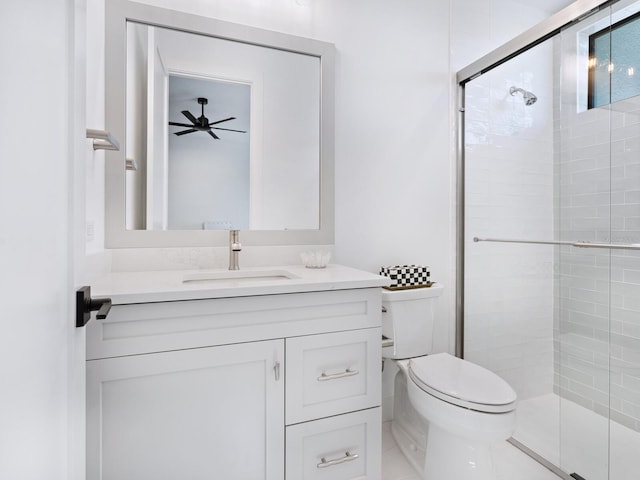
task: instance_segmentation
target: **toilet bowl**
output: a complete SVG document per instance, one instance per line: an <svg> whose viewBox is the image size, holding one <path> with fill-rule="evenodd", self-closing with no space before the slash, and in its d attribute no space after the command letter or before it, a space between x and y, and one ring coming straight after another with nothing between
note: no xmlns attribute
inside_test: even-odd
<svg viewBox="0 0 640 480"><path fill-rule="evenodd" d="M394 347L383 349L383 357L394 359L399 368L394 385L394 417L392 423L392 432L400 449L424 480L496 480L491 451L492 444L509 439L515 428L516 393L502 378L484 368L446 353L428 355L432 349L433 305L442 290L440 285L440 291L428 289L405 291L383 291L383 334L394 341Z"/></svg>

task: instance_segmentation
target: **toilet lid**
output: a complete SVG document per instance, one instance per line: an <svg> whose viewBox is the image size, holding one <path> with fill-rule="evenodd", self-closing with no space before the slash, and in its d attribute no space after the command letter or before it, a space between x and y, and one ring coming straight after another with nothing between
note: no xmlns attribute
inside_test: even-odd
<svg viewBox="0 0 640 480"><path fill-rule="evenodd" d="M517 397L515 392L508 383L494 373L484 368L446 353L440 353L411 359L409 363L409 375L419 388L445 401L467 408L483 412L500 413L514 410Z"/></svg>

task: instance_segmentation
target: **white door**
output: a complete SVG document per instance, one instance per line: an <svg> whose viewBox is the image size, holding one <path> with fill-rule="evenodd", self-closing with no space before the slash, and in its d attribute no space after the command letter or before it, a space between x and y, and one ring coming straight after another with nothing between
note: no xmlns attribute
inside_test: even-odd
<svg viewBox="0 0 640 480"><path fill-rule="evenodd" d="M63 480L81 478L84 460L82 412L83 363L77 354L82 350L83 332L76 330L73 321L73 258L75 202L83 200L74 197L74 159L86 141L74 132L78 129L76 109L84 110L77 103L84 86L78 85L75 57L75 21L81 9L74 8L79 0L37 0L28 2L0 1L0 166L0 479Z"/></svg>
<svg viewBox="0 0 640 480"><path fill-rule="evenodd" d="M127 479L146 480L201 479L284 480L284 371L281 376L278 368L284 357L284 340L267 341L94 360L87 361L87 480L112 480Z"/></svg>

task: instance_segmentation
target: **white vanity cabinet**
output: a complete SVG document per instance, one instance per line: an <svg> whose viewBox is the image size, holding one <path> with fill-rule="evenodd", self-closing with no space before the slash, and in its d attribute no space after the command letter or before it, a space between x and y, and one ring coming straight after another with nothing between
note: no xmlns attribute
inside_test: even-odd
<svg viewBox="0 0 640 480"><path fill-rule="evenodd" d="M181 479L295 480L316 479L347 480L380 478L380 365L381 357L380 290L376 287L338 290L121 304L116 298L108 319L87 324L87 480L168 480Z"/></svg>

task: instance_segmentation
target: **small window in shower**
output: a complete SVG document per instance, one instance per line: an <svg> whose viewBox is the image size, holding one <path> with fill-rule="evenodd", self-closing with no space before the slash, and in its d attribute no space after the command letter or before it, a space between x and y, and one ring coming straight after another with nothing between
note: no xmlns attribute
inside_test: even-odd
<svg viewBox="0 0 640 480"><path fill-rule="evenodd" d="M589 36L589 82L588 109L595 108L629 98L640 94L640 12L597 32Z"/></svg>

